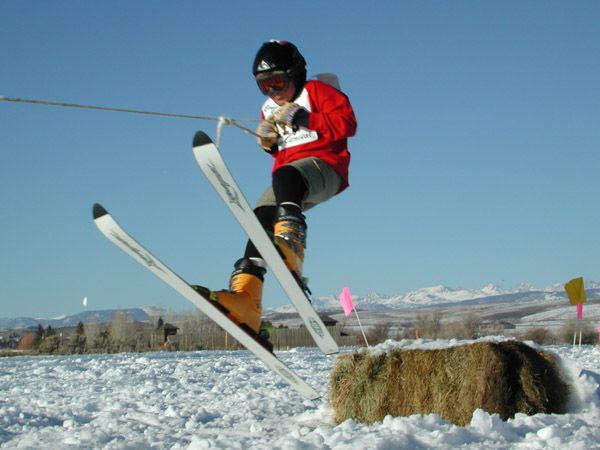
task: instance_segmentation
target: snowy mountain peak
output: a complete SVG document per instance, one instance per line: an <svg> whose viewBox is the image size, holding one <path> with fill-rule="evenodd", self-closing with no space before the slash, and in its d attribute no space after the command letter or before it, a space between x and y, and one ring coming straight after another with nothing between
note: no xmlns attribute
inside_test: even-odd
<svg viewBox="0 0 600 450"><path fill-rule="evenodd" d="M528 291L536 290L532 284L528 283L521 283L511 290L514 292L530 292Z"/></svg>
<svg viewBox="0 0 600 450"><path fill-rule="evenodd" d="M502 293L503 292L502 288L499 287L493 284L488 284L481 289L481 292L486 295L498 295Z"/></svg>

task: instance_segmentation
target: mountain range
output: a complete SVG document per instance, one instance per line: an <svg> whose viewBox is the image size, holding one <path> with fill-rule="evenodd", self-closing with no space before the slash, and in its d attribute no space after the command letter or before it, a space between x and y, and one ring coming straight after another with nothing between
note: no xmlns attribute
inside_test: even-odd
<svg viewBox="0 0 600 450"><path fill-rule="evenodd" d="M402 294L389 296L376 293L369 294L355 298L354 302L358 310L375 311L380 311L404 309L414 309L438 307L467 306L471 304L481 304L516 303L540 301L566 301L567 297L563 284L557 284L544 288L536 288L529 284L521 284L513 288L506 289L490 284L480 289L451 288L441 285L419 289ZM336 295L316 298L312 301L318 310L340 310L340 302ZM600 298L600 284L593 281L585 281L587 298ZM292 305L276 308L277 312L289 312L293 311Z"/></svg>
<svg viewBox="0 0 600 450"><path fill-rule="evenodd" d="M519 304L527 303L554 302L558 305L569 305L563 284L557 284L544 288L536 288L529 284L523 284L507 289L490 284L478 289L451 288L441 285L419 289L398 295L387 295L372 293L354 298L354 303L359 311L385 312L406 311L430 308L439 308L466 307L470 305ZM29 317L7 318L0 318L0 330L13 330L34 328L41 324L44 327L50 326L57 328L75 326L80 322L89 322L108 323L118 314L124 312L137 321L146 322L161 312L152 307L92 311L84 311L77 314L52 318L33 318ZM336 295L313 298L313 303L317 310L333 314L341 314L341 305ZM586 281L586 292L589 299L600 298L600 284L593 281ZM265 311L265 316L271 316L296 312L291 304Z"/></svg>
<svg viewBox="0 0 600 450"><path fill-rule="evenodd" d="M28 317L6 318L0 318L0 330L11 330L30 329L37 328L39 324L45 328L50 325L53 328L58 328L76 326L80 322L84 323L95 322L104 324L111 321L120 313L125 313L135 320L142 322L146 322L150 320L150 316L146 310L141 308L131 308L127 309L122 309L86 311L72 315L64 316L53 318L34 318Z"/></svg>

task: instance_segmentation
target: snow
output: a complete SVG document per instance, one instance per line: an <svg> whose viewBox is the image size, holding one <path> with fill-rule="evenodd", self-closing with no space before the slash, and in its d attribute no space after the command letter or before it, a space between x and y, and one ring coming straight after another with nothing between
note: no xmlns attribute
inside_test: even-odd
<svg viewBox="0 0 600 450"><path fill-rule="evenodd" d="M461 339L442 339L438 340L424 339L403 339L398 341L388 340L378 345L367 348L364 347L357 350L359 353L366 352L375 355L379 355L387 353L396 349L420 349L431 350L451 348L456 346L472 344L478 342L499 342L514 341L514 338L503 336L486 336L481 338L471 340ZM528 340L526 344L536 348L544 348Z"/></svg>
<svg viewBox="0 0 600 450"><path fill-rule="evenodd" d="M16 357L0 359L0 448L21 449L265 449L455 449L600 449L600 348L593 346L544 346L559 356L563 370L575 389L568 413L563 415L518 415L506 423L482 410L474 411L470 424L465 427L456 426L435 415L417 415L401 418L387 417L381 422L369 426L349 420L339 425L334 424L332 409L327 400L328 377L337 357L321 355L316 349L298 349L286 352L277 352L278 356L324 395L325 400L305 401L275 375L269 372L247 351L156 353L106 355ZM379 350L396 346L415 348L436 348L455 345L461 341L403 341L385 343Z"/></svg>

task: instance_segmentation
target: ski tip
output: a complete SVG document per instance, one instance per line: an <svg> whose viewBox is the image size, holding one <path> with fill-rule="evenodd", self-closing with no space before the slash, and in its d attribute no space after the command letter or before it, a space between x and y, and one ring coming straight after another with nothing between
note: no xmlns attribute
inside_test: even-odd
<svg viewBox="0 0 600 450"><path fill-rule="evenodd" d="M197 147L213 143L212 139L205 133L202 131L197 131L194 137L193 143L193 147Z"/></svg>
<svg viewBox="0 0 600 450"><path fill-rule="evenodd" d="M103 216L108 214L107 210L102 206L98 203L93 204L93 216L94 220L95 220Z"/></svg>

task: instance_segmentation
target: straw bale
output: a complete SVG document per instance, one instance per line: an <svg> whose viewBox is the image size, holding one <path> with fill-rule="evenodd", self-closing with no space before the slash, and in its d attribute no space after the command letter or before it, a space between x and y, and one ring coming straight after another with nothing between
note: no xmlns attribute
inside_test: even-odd
<svg viewBox="0 0 600 450"><path fill-rule="evenodd" d="M399 416L434 413L457 425L465 425L470 422L473 412L479 408L491 413L496 413L505 421L519 412L531 415L538 413L565 413L569 387L562 378L554 357L549 353L537 350L518 341L492 342L480 342L442 349L395 349L384 354L356 353L339 357L331 375L330 394L336 421L340 423L350 418L363 423L371 423L382 420L386 415Z"/></svg>

